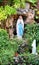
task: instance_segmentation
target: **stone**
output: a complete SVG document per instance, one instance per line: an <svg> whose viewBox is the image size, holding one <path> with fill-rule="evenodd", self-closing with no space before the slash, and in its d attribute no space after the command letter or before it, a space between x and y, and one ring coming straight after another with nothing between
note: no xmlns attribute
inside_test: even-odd
<svg viewBox="0 0 39 65"><path fill-rule="evenodd" d="M32 54L36 54L36 39L34 39L32 45Z"/></svg>

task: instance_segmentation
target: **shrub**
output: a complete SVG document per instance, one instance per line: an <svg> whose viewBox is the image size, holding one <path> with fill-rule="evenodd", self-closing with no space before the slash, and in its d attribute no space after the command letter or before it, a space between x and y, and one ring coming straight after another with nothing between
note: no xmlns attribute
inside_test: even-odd
<svg viewBox="0 0 39 65"><path fill-rule="evenodd" d="M39 55L35 55L27 53L28 54L23 54L20 56L24 56L26 64L27 65L27 64L30 65L30 64L35 65L39 65Z"/></svg>
<svg viewBox="0 0 39 65"><path fill-rule="evenodd" d="M10 40L6 31L7 30L1 29L0 30L0 65L8 65L13 63L13 56L14 56L16 51L17 51L19 45L22 41L19 42L19 39L17 42L17 39Z"/></svg>
<svg viewBox="0 0 39 65"><path fill-rule="evenodd" d="M6 31L7 30L1 29L0 30L0 65L13 65L14 60L13 59L15 55L16 51L17 52L19 45L23 43L25 41L21 40L17 40L17 39L10 40ZM28 63L29 64L31 64L29 63L34 64L32 63L37 64L39 65L38 62L39 64L38 60L39 62L39 57L34 56L36 55L32 56L31 54L27 54L25 51L23 54L18 54L25 57L25 61L24 59L23 62L26 61L25 65ZM36 59L35 60L35 58L36 58Z"/></svg>
<svg viewBox="0 0 39 65"><path fill-rule="evenodd" d="M17 62L17 65L39 65L39 56L30 54L22 54L16 57L15 58L13 63L15 63L12 65L16 65ZM17 60L17 61L16 62L16 60Z"/></svg>
<svg viewBox="0 0 39 65"><path fill-rule="evenodd" d="M39 24L35 23L33 24L27 24L25 27L25 33L24 37L30 42L28 43L32 43L32 42L35 38L38 44L39 42Z"/></svg>
<svg viewBox="0 0 39 65"><path fill-rule="evenodd" d="M0 65L5 65L9 63L12 58L14 54L13 46L12 45L9 39L8 35L6 31L2 29L0 29Z"/></svg>

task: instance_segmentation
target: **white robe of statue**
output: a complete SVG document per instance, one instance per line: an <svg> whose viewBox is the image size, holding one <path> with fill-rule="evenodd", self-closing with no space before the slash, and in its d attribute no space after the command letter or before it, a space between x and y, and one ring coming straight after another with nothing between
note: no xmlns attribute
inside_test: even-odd
<svg viewBox="0 0 39 65"><path fill-rule="evenodd" d="M21 22L22 26L22 27L24 31L24 23L23 19L18 19L17 22L16 27L17 37L21 39L23 35L24 34L20 35L20 32L18 27Z"/></svg>
<svg viewBox="0 0 39 65"><path fill-rule="evenodd" d="M34 38L32 45L32 54L36 54L36 40Z"/></svg>

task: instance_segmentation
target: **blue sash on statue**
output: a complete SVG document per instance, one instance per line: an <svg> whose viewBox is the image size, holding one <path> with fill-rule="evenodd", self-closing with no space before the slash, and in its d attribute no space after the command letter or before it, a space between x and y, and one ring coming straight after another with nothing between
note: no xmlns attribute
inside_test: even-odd
<svg viewBox="0 0 39 65"><path fill-rule="evenodd" d="M19 35L22 36L23 34L23 26L20 22L18 25Z"/></svg>

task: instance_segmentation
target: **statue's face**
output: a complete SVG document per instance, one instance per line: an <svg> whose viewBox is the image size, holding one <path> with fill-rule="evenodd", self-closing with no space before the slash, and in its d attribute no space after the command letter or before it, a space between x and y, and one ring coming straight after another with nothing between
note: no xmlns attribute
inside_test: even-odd
<svg viewBox="0 0 39 65"><path fill-rule="evenodd" d="M22 19L22 16L19 16L19 19Z"/></svg>

